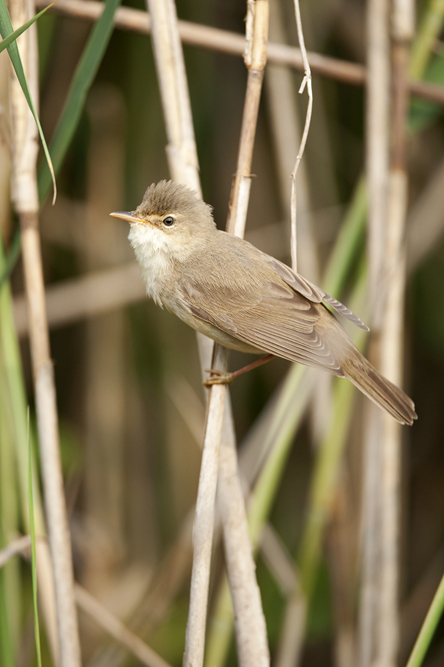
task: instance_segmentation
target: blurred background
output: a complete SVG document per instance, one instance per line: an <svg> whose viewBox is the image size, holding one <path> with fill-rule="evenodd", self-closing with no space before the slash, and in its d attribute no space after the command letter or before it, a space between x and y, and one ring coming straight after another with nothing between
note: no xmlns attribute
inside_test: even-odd
<svg viewBox="0 0 444 667"><path fill-rule="evenodd" d="M169 176L165 154L166 136L150 36L115 30L88 96L82 117L58 177L58 198L54 207L48 199L42 206L40 223L52 351L55 369L62 452L76 579L174 665L181 665L190 581L190 523L197 490L205 409L195 336L184 324L146 299L130 247L126 223L109 217L110 211L135 209L149 184ZM440 579L444 563L444 295L444 135L443 106L412 99L408 148L409 206L407 225L408 273L406 294L404 388L414 399L420 420L411 428L403 428L400 598L401 618L400 665L406 661ZM324 271L365 166L364 88L314 74L314 115L300 178L299 271L321 285ZM352 421L324 533L320 565L311 602L302 665L348 667L337 651L337 628L356 628L362 469L362 396L355 395ZM257 134L246 239L289 264L289 223L290 175L296 152L298 128L305 117L306 97L297 95L302 73L272 64L266 70ZM241 57L184 45L204 199L213 206L218 227L225 226L232 177L235 172L247 72ZM307 409L295 435L269 519L289 564L296 558L307 517L308 497L318 446L328 423L328 386L318 384L318 409ZM51 139L91 28L90 21L47 13L38 23L40 82L40 115L46 138ZM361 0L313 0L301 7L308 50L357 63L365 63L365 2ZM277 360L237 380L231 390L237 435L240 448L288 370L287 362ZM178 18L243 34L245 5L233 0L177 0ZM260 553L257 568L272 653L276 653L283 622L287 592ZM119 650L89 618L80 613L83 660L89 666L140 664ZM32 424L35 418L31 368L24 310L22 265L19 258L11 277L14 310ZM22 578L20 609L17 613L18 665L33 665L29 574L22 563L16 574ZM17 228L9 203L9 159L6 141L0 143L1 231L7 253ZM292 2L271 2L270 40L297 44ZM5 53L0 56L1 124L7 127L9 62ZM444 627L441 623L424 665L435 667L444 664ZM219 539L215 551L210 614L223 572L223 555ZM444 81L444 45L436 39L428 64ZM356 260L338 297L347 304L358 271ZM238 368L249 359L233 352L230 367ZM144 10L142 1L128 0L125 5ZM236 664L234 642L226 665ZM362 255L365 240L363 236L355 253ZM419 17L429 3L418 6Z"/></svg>

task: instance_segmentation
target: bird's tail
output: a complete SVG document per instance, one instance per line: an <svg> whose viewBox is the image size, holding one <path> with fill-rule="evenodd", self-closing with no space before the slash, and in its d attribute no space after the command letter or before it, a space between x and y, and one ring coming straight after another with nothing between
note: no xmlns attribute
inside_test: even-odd
<svg viewBox="0 0 444 667"><path fill-rule="evenodd" d="M391 382L378 373L378 371L354 348L355 353L350 355L342 366L345 376L351 380L356 387L375 403L395 418L399 423L411 425L417 417L414 404L408 395Z"/></svg>
<svg viewBox="0 0 444 667"><path fill-rule="evenodd" d="M359 351L333 316L326 310L326 316L321 316L316 324L316 330L321 336L340 365L340 371L334 374L346 376L356 387L376 404L396 419L399 423L411 425L417 417L413 401L403 391L381 375Z"/></svg>

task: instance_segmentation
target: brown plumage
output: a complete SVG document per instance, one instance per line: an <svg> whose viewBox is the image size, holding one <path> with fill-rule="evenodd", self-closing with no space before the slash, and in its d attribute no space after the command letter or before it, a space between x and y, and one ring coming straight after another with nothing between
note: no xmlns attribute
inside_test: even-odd
<svg viewBox="0 0 444 667"><path fill-rule="evenodd" d="M131 222L129 238L139 262L149 295L159 304L177 315L190 326L229 348L258 354L267 353L292 361L323 369L337 376L348 378L366 395L401 423L410 424L417 418L413 402L403 391L381 376L359 352L335 318L323 304L326 303L360 327L367 330L361 320L342 304L277 260L264 253L245 241L217 230L209 206L200 200L195 192L170 181L163 181L148 188L140 205L134 212L111 214Z"/></svg>

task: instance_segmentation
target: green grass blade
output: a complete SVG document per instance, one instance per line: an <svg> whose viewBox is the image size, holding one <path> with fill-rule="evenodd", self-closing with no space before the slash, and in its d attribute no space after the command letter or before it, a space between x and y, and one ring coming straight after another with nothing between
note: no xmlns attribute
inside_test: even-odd
<svg viewBox="0 0 444 667"><path fill-rule="evenodd" d="M444 576L443 576L437 590L424 622L412 652L406 667L420 667L423 661L438 623L444 611Z"/></svg>
<svg viewBox="0 0 444 667"><path fill-rule="evenodd" d="M26 23L3 39L3 40L0 44L0 53L12 43L36 21L58 0L54 0L54 1L43 9ZM7 35L6 25L3 19L3 7L4 3L3 0L0 4L0 33L3 35L4 28Z"/></svg>
<svg viewBox="0 0 444 667"><path fill-rule="evenodd" d="M8 390L5 372L5 361L3 357L3 350L0 341L0 549L4 548L19 532L21 528L19 513L19 495L17 485L17 474L14 447L12 416L8 399ZM13 667L16 663L22 616L22 591L20 571L20 565L17 559L12 559L0 569L0 665L7 667ZM4 299L0 290L0 301ZM0 303L0 320L2 308Z"/></svg>
<svg viewBox="0 0 444 667"><path fill-rule="evenodd" d="M10 623L10 615L8 607L8 603L6 585L6 565L0 569L0 664L5 667L14 667L14 653ZM6 546L3 535L2 522L2 517L0 517L0 549Z"/></svg>
<svg viewBox="0 0 444 667"><path fill-rule="evenodd" d="M12 300L9 283L5 282L0 291L0 362L1 360L0 373L6 387L4 400L10 415L11 423L11 430L10 434L16 454L20 493L20 503L23 525L29 530L27 470L28 464L27 445L28 439L26 423L27 401L19 347L13 321L12 308ZM43 511L38 491L38 487L34 486L34 514L37 531L40 536L45 534ZM5 264L5 256L1 236L0 238L0 274L4 274Z"/></svg>
<svg viewBox="0 0 444 667"><path fill-rule="evenodd" d="M95 24L76 70L65 106L55 132L51 145L51 153L56 174L59 170L78 124L85 102L87 93L94 79L99 67L113 30L115 12L121 0L106 0L104 10L102 14ZM39 194L41 202L45 199L48 193L50 185L49 173L46 165L42 165L42 169L39 175Z"/></svg>
<svg viewBox="0 0 444 667"><path fill-rule="evenodd" d="M431 54L433 51L433 47L441 32L444 20L444 0L429 0L423 13L411 51L410 76L417 79L421 78L425 70Z"/></svg>
<svg viewBox="0 0 444 667"><path fill-rule="evenodd" d="M21 237L20 232L21 231L17 230L12 243L8 256L7 256L4 268L0 272L0 292L3 286L3 285L9 278L13 270L20 253L21 243Z"/></svg>
<svg viewBox="0 0 444 667"><path fill-rule="evenodd" d="M356 186L349 206L341 225L340 231L334 247L329 259L322 283L322 287L331 295L342 295L346 284L352 273L352 267L360 257L365 245L367 206L367 196L365 180L362 176Z"/></svg>
<svg viewBox="0 0 444 667"><path fill-rule="evenodd" d="M14 39L7 48L11 60L18 79L30 109L37 125L46 159L48 167L48 173L51 177L54 191L53 202L54 204L57 192L54 171L51 159L44 135L29 89L25 75L16 40ZM13 34L13 29L9 14L5 0L0 0L0 32L3 38L6 39Z"/></svg>
<svg viewBox="0 0 444 667"><path fill-rule="evenodd" d="M40 642L39 621L37 599L37 583L36 560L36 548L35 544L36 540L35 533L34 510L33 495L33 477L32 454L32 448L31 439L28 437L28 452L29 458L28 475L29 497L29 520L31 540L31 560L32 580L33 596L34 618L35 636L37 659L38 667L42 667ZM29 412L28 414L28 436L29 434Z"/></svg>
<svg viewBox="0 0 444 667"><path fill-rule="evenodd" d="M411 102L409 116L409 128L410 132L416 132L421 131L433 122L443 114L443 107L439 104L435 103L418 98L413 98ZM444 85L444 54L440 54L433 59L429 66L423 80L439 85Z"/></svg>

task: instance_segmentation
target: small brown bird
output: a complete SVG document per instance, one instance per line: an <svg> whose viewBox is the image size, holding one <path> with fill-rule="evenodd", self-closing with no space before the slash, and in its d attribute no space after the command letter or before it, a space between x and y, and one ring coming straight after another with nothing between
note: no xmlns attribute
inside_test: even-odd
<svg viewBox="0 0 444 667"><path fill-rule="evenodd" d="M413 402L404 392L382 376L361 354L324 304L328 305L364 330L369 330L348 308L279 261L259 250L246 241L217 229L209 206L192 190L171 181L162 181L146 189L142 202L134 212L113 212L112 216L124 219L131 223L129 238L139 263L149 296L159 305L174 313L188 325L228 348L256 354L266 353L292 361L323 369L339 377L347 377L369 398L403 424L412 424L417 417Z"/></svg>

